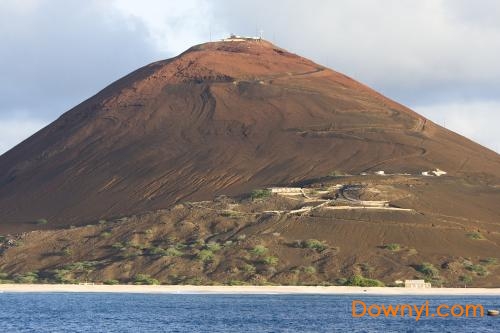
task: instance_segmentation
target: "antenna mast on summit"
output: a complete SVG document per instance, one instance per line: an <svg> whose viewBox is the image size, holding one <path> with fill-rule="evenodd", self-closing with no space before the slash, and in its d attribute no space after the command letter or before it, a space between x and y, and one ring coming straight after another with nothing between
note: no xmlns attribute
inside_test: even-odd
<svg viewBox="0 0 500 333"><path fill-rule="evenodd" d="M259 31L259 35L261 41L263 38L263 30L261 29Z"/></svg>

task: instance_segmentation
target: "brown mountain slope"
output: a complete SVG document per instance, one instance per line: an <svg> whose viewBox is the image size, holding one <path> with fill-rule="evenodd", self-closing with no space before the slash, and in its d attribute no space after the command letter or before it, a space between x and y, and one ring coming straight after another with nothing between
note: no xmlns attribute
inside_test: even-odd
<svg viewBox="0 0 500 333"><path fill-rule="evenodd" d="M415 174L439 168L451 175L495 183L500 177L500 155L442 128L352 79L265 42L248 41L208 43L194 47L177 57L146 66L121 79L65 114L50 125L0 157L0 233L40 228L32 222L42 218L49 219L51 227L76 224L167 207L179 201L209 199L218 194L238 195L271 184L286 184L324 176L336 170L351 173L380 170Z"/></svg>
<svg viewBox="0 0 500 333"><path fill-rule="evenodd" d="M0 238L0 282L56 282L73 283L86 281L116 283L157 283L144 274L164 284L345 284L347 279L357 274L392 285L397 280L424 278L436 286L472 286L491 287L500 285L500 222L499 189L446 176L439 177L396 175L387 176L366 175L345 177L332 177L306 187L300 192L273 194L264 192L254 193L254 197L236 200L222 196L213 201L189 202L166 209L80 227L29 232Z"/></svg>

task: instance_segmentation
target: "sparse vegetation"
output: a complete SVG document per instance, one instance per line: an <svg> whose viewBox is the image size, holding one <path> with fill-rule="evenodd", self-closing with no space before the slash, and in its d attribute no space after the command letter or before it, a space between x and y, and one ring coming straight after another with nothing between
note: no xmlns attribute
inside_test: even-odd
<svg viewBox="0 0 500 333"><path fill-rule="evenodd" d="M268 249L263 245L256 245L250 252L255 255L260 256L261 256L267 253L268 251Z"/></svg>
<svg viewBox="0 0 500 333"><path fill-rule="evenodd" d="M257 271L256 270L255 266L254 266L250 264L245 264L242 268L243 271L248 274L253 274Z"/></svg>
<svg viewBox="0 0 500 333"><path fill-rule="evenodd" d="M483 240L484 238L482 234L478 232L469 232L471 233L467 233L466 236L471 239L476 240Z"/></svg>
<svg viewBox="0 0 500 333"><path fill-rule="evenodd" d="M120 242L117 242L113 244L112 243L111 248L119 250L124 250L126 249L126 245L125 244Z"/></svg>
<svg viewBox="0 0 500 333"><path fill-rule="evenodd" d="M271 196L271 191L268 189L257 189L253 191L252 190L251 196L252 200L262 199Z"/></svg>
<svg viewBox="0 0 500 333"><path fill-rule="evenodd" d="M150 277L149 275L145 274L138 274L134 277L133 282L134 284L139 285L157 285L161 283L156 279Z"/></svg>
<svg viewBox="0 0 500 333"><path fill-rule="evenodd" d="M378 280L374 279L369 279L362 276L363 275L356 274L351 277L344 282L344 285L349 286L371 287L383 287L384 283Z"/></svg>
<svg viewBox="0 0 500 333"><path fill-rule="evenodd" d="M489 257L488 258L482 259L479 261L483 264L488 265L493 265L497 264L497 258Z"/></svg>
<svg viewBox="0 0 500 333"><path fill-rule="evenodd" d="M422 263L422 264L414 266L415 269L419 272L426 276L426 277L430 279L434 279L439 277L439 272L437 268L435 268L433 264L429 263Z"/></svg>
<svg viewBox="0 0 500 333"><path fill-rule="evenodd" d="M335 170L331 171L328 175L328 176L333 177L341 177L347 175L343 172L338 170Z"/></svg>
<svg viewBox="0 0 500 333"><path fill-rule="evenodd" d="M73 252L70 248L64 248L61 252L62 255L65 256L70 256L74 253Z"/></svg>
<svg viewBox="0 0 500 333"><path fill-rule="evenodd" d="M165 254L166 256L175 257L181 256L184 254L181 251L173 247L172 247L165 249Z"/></svg>
<svg viewBox="0 0 500 333"><path fill-rule="evenodd" d="M307 274L315 274L316 272L316 268L312 266L307 266L303 268L303 272Z"/></svg>
<svg viewBox="0 0 500 333"><path fill-rule="evenodd" d="M328 248L328 245L323 241L322 241L315 239L307 239L309 240L302 241L298 240L293 243L294 248L295 247L302 248L306 248L315 250L319 252L321 252Z"/></svg>
<svg viewBox="0 0 500 333"><path fill-rule="evenodd" d="M395 252L400 250L401 248L400 244L396 243L388 243L390 244L385 244L384 247L385 249Z"/></svg>
<svg viewBox="0 0 500 333"><path fill-rule="evenodd" d="M277 265L277 264L279 260L277 257L273 256L265 256L267 257L263 258L262 263L266 264L267 265L273 266Z"/></svg>
<svg viewBox="0 0 500 333"><path fill-rule="evenodd" d="M107 279L109 280L105 280L103 283L103 284L108 285L118 285L120 282L118 280L114 279Z"/></svg>
<svg viewBox="0 0 500 333"><path fill-rule="evenodd" d="M38 282L38 272L27 272L29 273L21 274L15 274L14 277L14 282L17 283L32 284Z"/></svg>
<svg viewBox="0 0 500 333"><path fill-rule="evenodd" d="M104 238L108 238L111 237L112 233L109 231L105 231L101 233L100 236L100 237Z"/></svg>
<svg viewBox="0 0 500 333"><path fill-rule="evenodd" d="M211 261L214 259L214 253L210 250L206 249L202 249L197 255L197 259L198 259L204 262Z"/></svg>
<svg viewBox="0 0 500 333"><path fill-rule="evenodd" d="M473 264L471 265L467 265L465 268L470 271L475 273L479 276L485 276L489 274L489 272L484 266L480 265Z"/></svg>
<svg viewBox="0 0 500 333"><path fill-rule="evenodd" d="M471 276L469 275L463 275L459 277L459 281L463 282L465 285L469 285L471 284L473 280Z"/></svg>
<svg viewBox="0 0 500 333"><path fill-rule="evenodd" d="M36 223L38 225L44 225L48 224L48 220L43 218L41 219L36 220L35 224Z"/></svg>
<svg viewBox="0 0 500 333"><path fill-rule="evenodd" d="M205 247L206 249L212 251L212 252L216 252L220 250L221 249L221 245L218 243L214 242L210 242L205 245Z"/></svg>

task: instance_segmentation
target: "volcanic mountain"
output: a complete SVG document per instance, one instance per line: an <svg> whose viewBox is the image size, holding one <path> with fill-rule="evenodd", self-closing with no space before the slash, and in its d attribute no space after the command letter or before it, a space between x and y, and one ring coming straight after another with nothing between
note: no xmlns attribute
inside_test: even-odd
<svg viewBox="0 0 500 333"><path fill-rule="evenodd" d="M0 157L0 234L48 227L34 221L48 219L51 228L81 224L170 207L179 202L209 200L220 194L235 196L242 195L258 188L299 184L331 175L370 173L383 170L385 174L406 174L419 175L438 170L447 172L447 176L496 185L500 176L500 155L441 127L353 79L264 41L209 42L195 46L174 58L149 64L120 79L64 114L51 124Z"/></svg>

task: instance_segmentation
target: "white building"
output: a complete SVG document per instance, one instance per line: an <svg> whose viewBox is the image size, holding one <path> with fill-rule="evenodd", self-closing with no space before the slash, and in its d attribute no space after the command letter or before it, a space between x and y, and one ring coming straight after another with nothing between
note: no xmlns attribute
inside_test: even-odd
<svg viewBox="0 0 500 333"><path fill-rule="evenodd" d="M243 41L254 40L258 41L262 39L261 37L242 36L231 34L229 38L225 38L220 41L226 42Z"/></svg>
<svg viewBox="0 0 500 333"><path fill-rule="evenodd" d="M271 191L271 193L288 194L301 194L302 192L302 188L298 187L270 187L272 188L267 189Z"/></svg>
<svg viewBox="0 0 500 333"><path fill-rule="evenodd" d="M427 283L423 280L405 280L405 288L431 288L431 283Z"/></svg>

